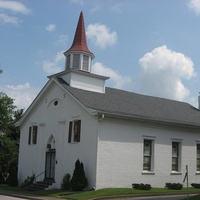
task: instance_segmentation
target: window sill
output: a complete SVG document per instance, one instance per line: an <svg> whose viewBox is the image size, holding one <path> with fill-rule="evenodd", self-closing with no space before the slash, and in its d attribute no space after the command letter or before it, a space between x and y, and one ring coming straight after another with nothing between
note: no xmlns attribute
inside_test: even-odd
<svg viewBox="0 0 200 200"><path fill-rule="evenodd" d="M77 144L81 142L79 142L70 142L70 144Z"/></svg>
<svg viewBox="0 0 200 200"><path fill-rule="evenodd" d="M155 172L149 171L144 171L143 170L142 175L155 175Z"/></svg>
<svg viewBox="0 0 200 200"><path fill-rule="evenodd" d="M200 172L199 171L194 174L199 175L200 175Z"/></svg>
<svg viewBox="0 0 200 200"><path fill-rule="evenodd" d="M172 173L171 171L171 175L182 175L182 172L173 171Z"/></svg>

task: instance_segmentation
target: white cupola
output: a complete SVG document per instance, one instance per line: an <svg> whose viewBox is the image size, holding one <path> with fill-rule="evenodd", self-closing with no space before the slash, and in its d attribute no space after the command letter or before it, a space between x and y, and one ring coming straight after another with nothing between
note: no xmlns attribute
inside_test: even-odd
<svg viewBox="0 0 200 200"><path fill-rule="evenodd" d="M65 81L72 87L86 90L101 93L105 93L105 81L110 78L108 77L102 76L95 74L91 73L92 61L94 57L93 53L88 49L84 24L84 19L83 14L81 11L77 26L73 42L71 46L68 50L64 52L64 54L66 58L65 66L65 70L62 72L55 75L60 77Z"/></svg>

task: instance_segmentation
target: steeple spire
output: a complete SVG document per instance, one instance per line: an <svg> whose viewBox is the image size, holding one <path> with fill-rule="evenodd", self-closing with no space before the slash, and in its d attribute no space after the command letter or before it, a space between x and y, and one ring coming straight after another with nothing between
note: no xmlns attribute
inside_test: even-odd
<svg viewBox="0 0 200 200"><path fill-rule="evenodd" d="M64 54L66 57L66 63L65 70L72 69L81 70L89 72L91 71L91 64L92 60L94 57L93 53L88 49L86 37L84 22L84 19L83 12L81 11L78 22L74 38L73 42L71 46Z"/></svg>
<svg viewBox="0 0 200 200"><path fill-rule="evenodd" d="M68 51L83 51L91 54L90 50L88 49L86 37L85 31L84 20L83 12L81 11L79 18L79 19L76 30L74 38L72 45L69 49Z"/></svg>

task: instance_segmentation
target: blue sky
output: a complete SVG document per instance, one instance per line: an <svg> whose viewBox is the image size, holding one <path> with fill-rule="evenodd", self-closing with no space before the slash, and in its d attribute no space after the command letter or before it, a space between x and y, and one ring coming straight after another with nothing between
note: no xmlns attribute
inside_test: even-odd
<svg viewBox="0 0 200 200"><path fill-rule="evenodd" d="M200 0L101 0L20 0L16 1L6 0L0 0L0 69L4 70L0 77L0 91L15 99L15 103L18 108L27 108L48 80L47 76L64 70L65 59L63 52L67 50L71 46L80 12L83 11L88 45L90 50L94 53L95 57L92 68L94 73L105 75L110 77L107 86L126 90L138 93L162 97L181 101L185 101L197 107L197 100L200 90Z"/></svg>

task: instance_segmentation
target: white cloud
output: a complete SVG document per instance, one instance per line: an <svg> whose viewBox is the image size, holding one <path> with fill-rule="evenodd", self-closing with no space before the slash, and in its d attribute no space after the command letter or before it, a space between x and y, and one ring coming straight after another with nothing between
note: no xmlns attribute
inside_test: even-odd
<svg viewBox="0 0 200 200"><path fill-rule="evenodd" d="M23 85L22 84L20 85L15 85L17 86L13 85L7 85L8 90L9 89L16 90L20 90L29 89L30 88L30 84L28 82Z"/></svg>
<svg viewBox="0 0 200 200"><path fill-rule="evenodd" d="M0 13L0 24L4 24L8 23L15 24L16 25L20 23L21 21L16 17L9 16L3 13Z"/></svg>
<svg viewBox="0 0 200 200"><path fill-rule="evenodd" d="M63 54L64 51L61 51L57 53L53 60L48 60L50 59L41 62L43 69L47 75L49 75L62 71L63 66L62 68L61 65L63 65L63 62L62 62L64 59L65 58Z"/></svg>
<svg viewBox="0 0 200 200"><path fill-rule="evenodd" d="M0 13L0 24L5 24L9 23L11 24L18 25L21 21L18 17L14 16L12 16L9 14L8 13L12 12L16 13L25 14L30 14L31 12L32 11L23 4L17 1L0 0L0 11L5 11Z"/></svg>
<svg viewBox="0 0 200 200"><path fill-rule="evenodd" d="M130 84L132 82L130 77L126 76L124 76L120 75L117 71L112 70L112 69L105 66L101 63L99 62L97 62L93 64L92 68L92 72L96 74L110 77L109 82L111 83L112 87L119 88L119 89L126 88L126 86Z"/></svg>
<svg viewBox="0 0 200 200"><path fill-rule="evenodd" d="M117 40L117 33L114 31L111 32L109 28L105 25L104 24L94 23L96 24L92 24L88 25L86 32L88 38L91 39L94 44L99 47L104 49L105 48L109 46L112 46L116 44Z"/></svg>
<svg viewBox="0 0 200 200"><path fill-rule="evenodd" d="M46 30L50 32L54 31L56 29L56 25L54 24L48 24L50 25L46 26Z"/></svg>
<svg viewBox="0 0 200 200"><path fill-rule="evenodd" d="M28 107L32 102L38 93L40 89L38 88L30 87L32 86L28 83L24 83L26 84L12 85L0 86L0 90L5 93L14 100L14 105L16 105L18 109L27 109Z"/></svg>
<svg viewBox="0 0 200 200"><path fill-rule="evenodd" d="M138 85L141 91L146 94L158 96L178 100L184 100L188 97L190 92L184 85L182 81L185 79L191 79L195 74L192 60L181 53L178 53L169 49L165 45L160 47L159 47L150 52L145 54L139 61L141 68L141 73L138 79Z"/></svg>
<svg viewBox="0 0 200 200"><path fill-rule="evenodd" d="M197 15L200 15L200 0L189 0L188 5L190 9L194 11Z"/></svg>
<svg viewBox="0 0 200 200"><path fill-rule="evenodd" d="M17 1L0 0L0 9L3 9L16 12L24 14L28 14L32 11L23 4Z"/></svg>

